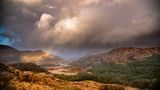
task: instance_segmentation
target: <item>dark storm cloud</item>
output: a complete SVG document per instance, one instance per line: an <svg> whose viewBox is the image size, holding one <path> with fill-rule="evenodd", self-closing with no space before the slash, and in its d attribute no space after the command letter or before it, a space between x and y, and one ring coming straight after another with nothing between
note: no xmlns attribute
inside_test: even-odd
<svg viewBox="0 0 160 90"><path fill-rule="evenodd" d="M70 49L95 48L109 48L123 46L159 46L159 29L158 25L159 19L159 15L157 7L153 7L154 3L151 4L152 1L140 0L33 0L11 0L13 1L8 0L9 4L4 7L9 7L5 10L7 11L5 22L6 28L11 31L17 34L21 38L21 42L13 44L16 47L27 48L36 49L34 48L40 49L38 48L45 49L55 49L60 48L66 50Z"/></svg>
<svg viewBox="0 0 160 90"><path fill-rule="evenodd" d="M155 10L158 10L156 11L160 13L160 8L159 10L160 6L160 1L158 0L150 0L151 2L152 7L153 6Z"/></svg>
<svg viewBox="0 0 160 90"><path fill-rule="evenodd" d="M5 9L5 0L1 0L0 3L0 13L1 11L0 18L0 26L2 26L4 21L5 16L5 12L6 14L4 7Z"/></svg>

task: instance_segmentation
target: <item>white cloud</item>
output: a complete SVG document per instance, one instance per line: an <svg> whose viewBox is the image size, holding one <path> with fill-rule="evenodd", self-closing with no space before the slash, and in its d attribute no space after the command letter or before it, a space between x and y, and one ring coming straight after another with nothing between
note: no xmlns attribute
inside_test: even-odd
<svg viewBox="0 0 160 90"><path fill-rule="evenodd" d="M56 7L55 6L47 5L45 6L50 9L55 9Z"/></svg>
<svg viewBox="0 0 160 90"><path fill-rule="evenodd" d="M123 4L124 5L125 4L134 3L134 0L108 0L107 3L107 5L111 6L122 5Z"/></svg>
<svg viewBox="0 0 160 90"><path fill-rule="evenodd" d="M70 43L68 44L78 46L82 46L85 44L95 44L97 43L101 45L109 43L112 44L127 42L130 40L140 36L148 34L154 32L153 27L154 29L155 22L155 18L154 14L149 11L146 7L145 5L138 4L137 5L138 1L133 3L130 2L125 0L114 0L115 2L113 3L121 4L121 6L117 8L117 5L112 7L111 7L104 5L98 6L94 6L83 8L75 15L71 18L63 19L59 21L56 25L54 36L57 36L53 39L55 40L55 44L59 44L64 45ZM123 7L123 6L127 5L127 8ZM75 28L67 28L71 26ZM141 8L139 9L137 11L137 8ZM72 21L76 21L76 25L75 22Z"/></svg>
<svg viewBox="0 0 160 90"><path fill-rule="evenodd" d="M81 3L85 5L93 4L97 4L101 1L103 0L81 0Z"/></svg>
<svg viewBox="0 0 160 90"><path fill-rule="evenodd" d="M22 8L21 11L24 15L31 16L37 17L36 16L38 15L36 13L32 11L27 8Z"/></svg>
<svg viewBox="0 0 160 90"><path fill-rule="evenodd" d="M31 6L39 5L44 1L42 0L15 0L13 1L19 2L26 5Z"/></svg>
<svg viewBox="0 0 160 90"><path fill-rule="evenodd" d="M145 4L144 0L56 0L52 3L50 0L46 0L43 5L37 8L29 7L29 10L32 10L32 12L24 9L23 12L28 14L23 16L21 21L21 17L17 17L23 24L21 28L16 28L17 32L23 33L22 37L24 46L33 47L42 47L44 48L49 47L53 48L54 46L61 47L72 47L76 46L81 47L89 46L90 47L98 45L99 46L103 45L112 44L116 45L119 43L127 42L142 36L153 33L157 31L153 29L155 24L156 19L155 12L150 12L152 7ZM27 0L17 0L27 5L38 5L37 0L33 1ZM35 28L30 28L31 25L35 25L30 22L31 21L37 24L36 31ZM31 20L26 20L24 16L32 17ZM34 12L37 15L33 20ZM10 25L14 25L16 27L17 23L9 24ZM29 22L23 23L24 19ZM28 33L27 29L30 30ZM22 9L21 7L17 9ZM38 17L40 19L37 21ZM26 31L26 33L23 32Z"/></svg>
<svg viewBox="0 0 160 90"><path fill-rule="evenodd" d="M53 22L55 18L51 15L49 14L43 13L45 14L42 14L39 21L37 22L38 28L44 30L44 29L47 30L51 27L51 25Z"/></svg>

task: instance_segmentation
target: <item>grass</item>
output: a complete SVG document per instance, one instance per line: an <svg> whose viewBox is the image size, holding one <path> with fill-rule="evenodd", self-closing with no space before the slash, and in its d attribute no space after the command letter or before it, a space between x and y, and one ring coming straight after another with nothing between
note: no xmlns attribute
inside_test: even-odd
<svg viewBox="0 0 160 90"><path fill-rule="evenodd" d="M85 82L81 83L82 82L77 83L71 82L67 82L63 80L57 79L54 75L47 72L39 72L39 69L38 72L32 71L28 71L16 69L10 66L2 64L0 64L0 69L1 67L0 74L0 90L82 90L80 89L85 90L82 88L89 88L82 85L86 84L90 86L88 87L93 87L92 84L89 84ZM94 90L98 90L96 89L91 89Z"/></svg>
<svg viewBox="0 0 160 90"><path fill-rule="evenodd" d="M117 86L109 85L111 86L105 85L99 89L102 90L124 90L126 89L122 86Z"/></svg>
<svg viewBox="0 0 160 90"><path fill-rule="evenodd" d="M159 73L160 67L160 56L156 56L154 57L146 58L146 60L144 61L140 61L128 64L128 65L113 64L113 63L108 64L104 64L98 65L88 70L89 73L86 72L77 74L77 75L68 76L64 75L55 75L43 72L28 71L16 69L16 68L1 64L0 65L1 70L0 71L0 89L3 90L80 90L85 88L92 87L92 90L96 90L98 89L93 89L93 83L81 82L80 83L76 82L69 82L71 81L75 81L92 80L109 84L111 84L111 85L104 85L100 85L100 90L124 90L124 87L120 85L116 86L113 85L112 84L116 84L129 85L137 87L143 89L147 88L153 90L158 90L160 87L159 88L160 76L160 71ZM97 82L94 86L98 85ZM59 78L61 79L57 79L57 77ZM60 80L63 79L65 80Z"/></svg>
<svg viewBox="0 0 160 90"><path fill-rule="evenodd" d="M63 90L82 90L80 88L74 87L67 87Z"/></svg>
<svg viewBox="0 0 160 90"><path fill-rule="evenodd" d="M46 72L48 71L43 68L33 63L17 63L9 65L13 67L16 69L23 71L31 71L37 73L42 72Z"/></svg>

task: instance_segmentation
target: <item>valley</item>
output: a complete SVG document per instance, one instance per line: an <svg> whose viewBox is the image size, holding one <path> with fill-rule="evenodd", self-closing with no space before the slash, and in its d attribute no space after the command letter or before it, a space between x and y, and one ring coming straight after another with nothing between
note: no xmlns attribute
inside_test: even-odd
<svg viewBox="0 0 160 90"><path fill-rule="evenodd" d="M0 0L0 77L0 90L160 90L160 0Z"/></svg>
<svg viewBox="0 0 160 90"><path fill-rule="evenodd" d="M159 87L158 83L160 78L160 49L159 47L151 48L120 48L116 49L100 54L83 57L77 60L70 62L68 62L63 59L59 57L40 50L34 51L19 51L11 47L7 46L2 46L1 44L0 49L0 66L1 70L0 75L0 87L6 90L38 90L36 89L43 90L138 90L142 89L149 90L157 90ZM24 61L24 57L27 59ZM31 89L27 88L31 87Z"/></svg>

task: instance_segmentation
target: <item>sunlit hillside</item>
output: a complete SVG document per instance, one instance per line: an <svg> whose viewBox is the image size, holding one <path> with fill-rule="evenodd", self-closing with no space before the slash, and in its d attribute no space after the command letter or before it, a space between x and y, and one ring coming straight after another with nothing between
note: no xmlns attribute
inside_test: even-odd
<svg viewBox="0 0 160 90"><path fill-rule="evenodd" d="M13 67L3 64L0 64L0 86L1 90L107 90L104 88L109 88L115 90L113 89L120 90L138 90L138 89L130 87L131 86L126 86L115 84L105 84L97 82L85 80L86 81L77 81L77 82L62 80L63 79L59 79L53 74L49 73L45 71L43 71L39 68L34 68L34 72L33 70L28 70L26 67L24 70L24 67L19 67L18 69L14 69L18 67L14 65L13 66ZM34 65L29 64L25 64L28 65L31 67ZM23 63L22 65L24 65ZM24 71L21 71L22 70ZM40 72L37 72L38 71Z"/></svg>

